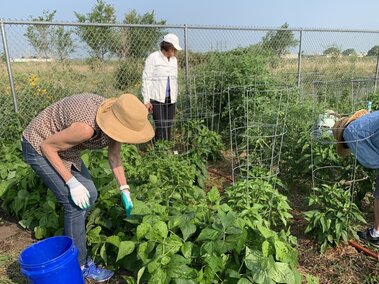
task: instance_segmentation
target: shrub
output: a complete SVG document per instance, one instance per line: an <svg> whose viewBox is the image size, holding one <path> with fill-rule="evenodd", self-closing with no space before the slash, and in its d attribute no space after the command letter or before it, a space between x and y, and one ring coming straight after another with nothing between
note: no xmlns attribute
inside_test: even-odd
<svg viewBox="0 0 379 284"><path fill-rule="evenodd" d="M268 181L256 178L257 179L253 179L240 181L225 190L225 194L227 199L227 204L237 212L240 212L241 216L245 216L250 219L255 220L261 220L268 228L271 224L276 225L280 223L287 225L288 220L293 216L289 213L291 209L288 203L287 197L279 193L279 191L272 186Z"/></svg>
<svg viewBox="0 0 379 284"><path fill-rule="evenodd" d="M141 80L143 69L143 64L141 60L135 59L128 59L128 60L120 62L116 70L114 75L115 79L114 87L119 90L132 92L130 91L136 88L140 88L141 84Z"/></svg>
<svg viewBox="0 0 379 284"><path fill-rule="evenodd" d="M356 204L351 201L351 195L349 191L341 188L336 185L331 186L327 185L323 185L322 187L314 189L314 195L310 196L309 201L309 206L316 206L315 210L305 212L305 219L309 222L305 232L306 233L312 234L321 246L321 252L323 253L328 247L338 245L342 239L346 243L350 235L352 235L356 238L358 238L353 226L353 222L360 221L358 222L366 223L361 213Z"/></svg>

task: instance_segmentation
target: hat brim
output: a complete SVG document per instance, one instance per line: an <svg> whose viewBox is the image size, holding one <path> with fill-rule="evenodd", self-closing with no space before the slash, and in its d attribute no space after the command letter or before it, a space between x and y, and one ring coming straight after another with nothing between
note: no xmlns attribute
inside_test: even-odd
<svg viewBox="0 0 379 284"><path fill-rule="evenodd" d="M154 137L155 133L153 128L150 122L146 118L146 123L144 127L138 131L133 130L124 126L114 115L111 109L106 111L101 107L99 107L96 117L96 121L101 130L108 136L114 140L122 143L126 143L135 144L144 143L150 141ZM110 105L116 100L114 97L103 102L102 105Z"/></svg>
<svg viewBox="0 0 379 284"><path fill-rule="evenodd" d="M337 141L336 148L337 154L342 157L346 157L347 156L351 153L351 149L344 147L344 143L347 143L343 141L343 133L345 129L350 123L359 118L367 114L368 114L368 110L362 109L357 111L350 117L348 118L342 118L338 121L336 122L335 126L332 127L336 129L340 129L343 131L339 131L337 137L335 137Z"/></svg>
<svg viewBox="0 0 379 284"><path fill-rule="evenodd" d="M180 51L183 50L178 44L173 44L172 42L172 44L176 50Z"/></svg>
<svg viewBox="0 0 379 284"><path fill-rule="evenodd" d="M349 155L351 152L352 151L348 148L345 148L343 144L343 142L338 142L336 145L336 150L337 154L341 157L345 157Z"/></svg>
<svg viewBox="0 0 379 284"><path fill-rule="evenodd" d="M336 141L336 151L339 156L344 157L345 157L351 152L349 148L344 147L343 133L345 129L348 124L348 117L344 117L342 118L336 122L332 128L333 135Z"/></svg>

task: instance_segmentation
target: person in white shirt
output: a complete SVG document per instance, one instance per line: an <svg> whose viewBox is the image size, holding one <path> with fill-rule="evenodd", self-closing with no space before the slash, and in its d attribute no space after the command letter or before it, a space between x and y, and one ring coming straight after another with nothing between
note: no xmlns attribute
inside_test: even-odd
<svg viewBox="0 0 379 284"><path fill-rule="evenodd" d="M179 44L179 40L176 35L171 33L164 36L163 40L160 44L160 50L152 53L146 58L142 79L142 94L145 105L149 112L152 112L155 125L155 134L154 141L161 140L170 140L171 136L171 130L175 113L175 105L178 93L178 86L177 82L178 70L176 54L177 51L182 49Z"/></svg>

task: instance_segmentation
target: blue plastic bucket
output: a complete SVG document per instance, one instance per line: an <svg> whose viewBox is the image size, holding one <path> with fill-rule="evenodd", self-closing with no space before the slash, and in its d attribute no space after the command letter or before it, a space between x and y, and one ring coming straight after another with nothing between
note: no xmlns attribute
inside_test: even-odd
<svg viewBox="0 0 379 284"><path fill-rule="evenodd" d="M78 259L78 251L72 239L66 236L57 236L42 240L28 247L19 255L18 260L23 275L33 284L77 284L85 284Z"/></svg>

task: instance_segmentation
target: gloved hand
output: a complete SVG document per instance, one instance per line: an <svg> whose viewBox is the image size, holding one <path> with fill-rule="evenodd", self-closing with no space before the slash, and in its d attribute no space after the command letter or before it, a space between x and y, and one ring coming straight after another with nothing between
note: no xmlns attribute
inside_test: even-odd
<svg viewBox="0 0 379 284"><path fill-rule="evenodd" d="M82 209L86 209L90 207L90 203L89 199L90 195L88 191L84 186L82 183L80 183L74 176L65 183L69 187L70 191L70 195L72 200L76 205Z"/></svg>
<svg viewBox="0 0 379 284"><path fill-rule="evenodd" d="M121 197L123 205L125 209L126 216L129 217L130 217L132 213L133 205L132 201L130 197L129 186L127 185L122 185L124 186L120 186L121 193Z"/></svg>

